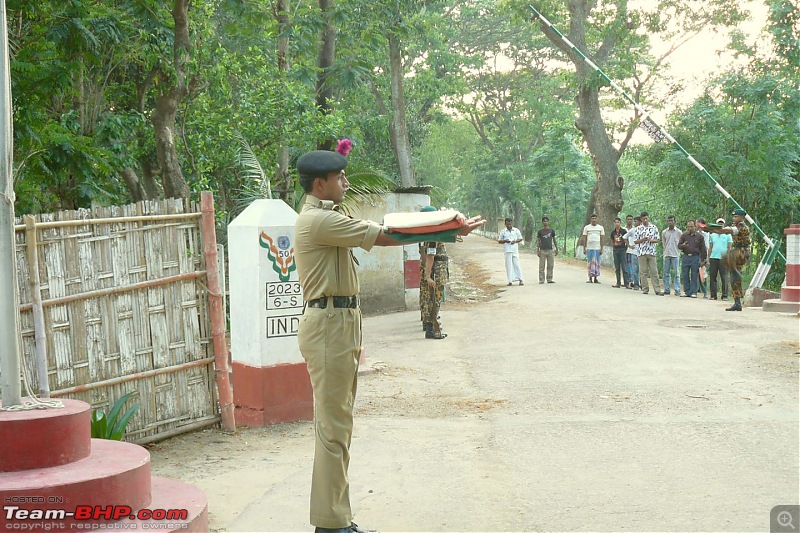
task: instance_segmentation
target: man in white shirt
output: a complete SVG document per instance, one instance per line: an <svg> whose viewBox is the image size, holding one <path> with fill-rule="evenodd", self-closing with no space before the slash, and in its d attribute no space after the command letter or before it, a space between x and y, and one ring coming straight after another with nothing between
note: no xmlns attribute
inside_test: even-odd
<svg viewBox="0 0 800 533"><path fill-rule="evenodd" d="M510 218L505 218L505 229L501 231L498 237L498 243L503 244L504 246L505 263L508 282L508 286L511 286L514 281L518 281L520 285L524 285L519 260L518 243L523 241L522 235L519 229L512 226L512 222Z"/></svg>
<svg viewBox="0 0 800 533"><path fill-rule="evenodd" d="M590 223L584 227L582 234L583 243L586 248L588 271L588 275L589 279L586 283L600 283L599 279L602 251L602 237L605 235L603 226L597 224L597 215L593 213L590 217Z"/></svg>

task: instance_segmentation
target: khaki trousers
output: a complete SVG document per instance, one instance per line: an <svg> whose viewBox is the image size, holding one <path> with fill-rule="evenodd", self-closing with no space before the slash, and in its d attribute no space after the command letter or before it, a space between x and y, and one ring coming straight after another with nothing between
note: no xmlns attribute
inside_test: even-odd
<svg viewBox="0 0 800 533"><path fill-rule="evenodd" d="M324 528L342 528L350 525L352 518L350 503L348 473L353 422L353 409L357 386L358 362L362 338L360 309L334 308L329 297L328 308L307 308L300 321L298 333L298 344L307 366L314 394L315 418L315 449L310 502L310 521L312 525Z"/></svg>
<svg viewBox="0 0 800 533"><path fill-rule="evenodd" d="M638 259L639 263L640 283L642 291L648 292L648 277L656 293L660 293L663 292L659 275L657 263L655 255L640 255Z"/></svg>
<svg viewBox="0 0 800 533"><path fill-rule="evenodd" d="M540 283L545 281L545 267L546 269L546 281L553 281L553 274L555 251L554 249L546 250L542 250L540 249L538 253L539 261L539 281Z"/></svg>

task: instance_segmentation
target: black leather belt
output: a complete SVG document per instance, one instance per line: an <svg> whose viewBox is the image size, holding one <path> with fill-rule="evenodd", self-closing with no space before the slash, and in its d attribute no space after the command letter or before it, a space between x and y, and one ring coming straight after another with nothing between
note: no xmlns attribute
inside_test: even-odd
<svg viewBox="0 0 800 533"><path fill-rule="evenodd" d="M358 308L359 304L359 300L358 296L332 296L332 304L334 308ZM316 308L327 308L328 300L328 296L323 297L308 301L306 306Z"/></svg>

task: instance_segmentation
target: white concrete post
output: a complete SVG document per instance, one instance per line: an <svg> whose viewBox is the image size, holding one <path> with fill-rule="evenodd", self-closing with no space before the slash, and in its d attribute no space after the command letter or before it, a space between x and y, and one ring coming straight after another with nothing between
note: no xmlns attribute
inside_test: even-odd
<svg viewBox="0 0 800 533"><path fill-rule="evenodd" d="M240 424L257 427L270 424L313 418L313 395L308 374L297 343L297 332L303 309L303 297L297 275L294 257L294 230L297 214L282 200L256 200L228 226L228 235L231 343L236 421Z"/></svg>

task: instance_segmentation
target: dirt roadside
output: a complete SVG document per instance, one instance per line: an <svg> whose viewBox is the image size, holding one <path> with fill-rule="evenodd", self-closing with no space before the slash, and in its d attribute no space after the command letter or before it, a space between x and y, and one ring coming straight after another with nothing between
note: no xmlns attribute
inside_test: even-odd
<svg viewBox="0 0 800 533"><path fill-rule="evenodd" d="M526 285L506 287L501 249L494 242L474 236L448 248L452 259L450 298L441 311L447 340L423 340L418 311L366 317L365 340L368 364L378 370L360 379L351 465L351 495L356 523L383 531L655 531L746 531L767 529L773 505L798 503L798 356L800 352L800 324L797 317L751 310L725 314L723 302L656 296L610 287L611 272L603 270L600 286L584 284L585 267L570 260L556 260L556 285L536 284L537 258L529 252L521 256ZM150 447L154 474L194 483L208 494L211 527L215 531L308 531L308 496L313 448L313 427L309 421L260 429L242 429L232 436L213 429L174 438Z"/></svg>

